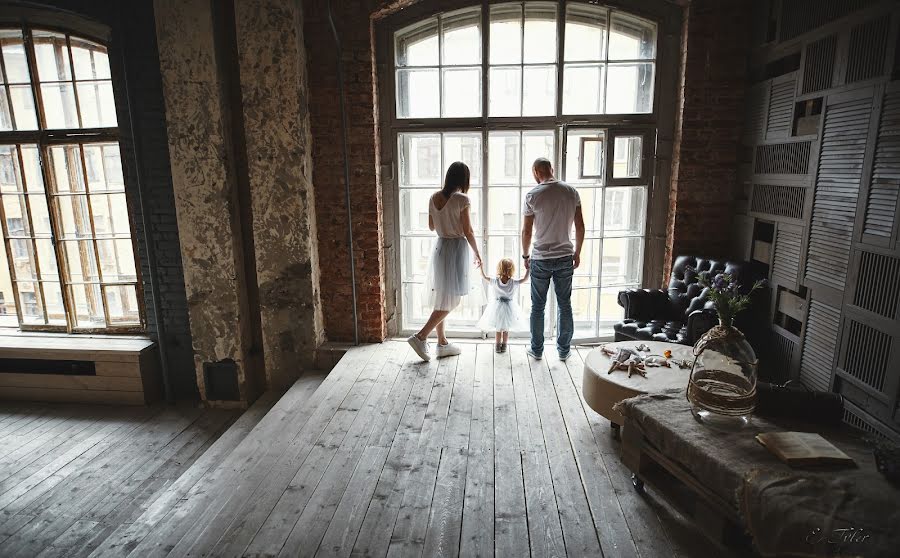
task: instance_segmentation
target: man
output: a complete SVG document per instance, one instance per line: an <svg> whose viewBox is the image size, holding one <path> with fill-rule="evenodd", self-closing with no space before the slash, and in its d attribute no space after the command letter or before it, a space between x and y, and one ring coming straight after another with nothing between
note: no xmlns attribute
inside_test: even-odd
<svg viewBox="0 0 900 558"><path fill-rule="evenodd" d="M554 178L551 162L545 158L539 158L532 164L533 175L538 185L525 196L523 227L521 236L524 262L531 274L531 294L532 304L530 320L531 344L527 354L538 360L542 359L544 340L544 312L551 279L554 285L558 308L558 323L557 348L560 360L566 360L570 353L570 344L574 331L571 297L573 275L580 262L580 254L585 234L585 229L579 195L575 188ZM569 235L574 222L576 233L576 241L574 247ZM533 239L534 248L529 254Z"/></svg>

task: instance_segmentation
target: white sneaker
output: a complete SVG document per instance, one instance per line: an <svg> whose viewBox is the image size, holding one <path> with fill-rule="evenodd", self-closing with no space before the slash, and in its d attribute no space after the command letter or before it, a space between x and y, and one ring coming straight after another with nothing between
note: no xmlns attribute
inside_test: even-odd
<svg viewBox="0 0 900 558"><path fill-rule="evenodd" d="M408 343L422 360L426 362L430 361L429 346L427 342L420 339L414 335L413 335L408 338ZM440 348L439 350L439 357L440 355Z"/></svg>
<svg viewBox="0 0 900 558"><path fill-rule="evenodd" d="M437 344L436 356L439 358L458 355L461 354L461 350L458 346L451 343L447 343L449 344L443 345Z"/></svg>

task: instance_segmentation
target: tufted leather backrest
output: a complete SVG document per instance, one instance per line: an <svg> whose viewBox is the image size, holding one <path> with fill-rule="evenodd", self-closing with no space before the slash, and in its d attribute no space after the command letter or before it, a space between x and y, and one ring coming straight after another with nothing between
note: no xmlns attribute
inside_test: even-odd
<svg viewBox="0 0 900 558"><path fill-rule="evenodd" d="M733 262L722 260L707 259L687 255L677 256L673 266L672 276L669 283L668 290L674 313L673 319L686 320L688 315L693 311L705 308L713 308L712 303L706 298L706 289L698 283L698 273L709 271L712 277L719 273L728 273L735 277L742 286L742 291L747 292L752 286L749 265L743 262Z"/></svg>

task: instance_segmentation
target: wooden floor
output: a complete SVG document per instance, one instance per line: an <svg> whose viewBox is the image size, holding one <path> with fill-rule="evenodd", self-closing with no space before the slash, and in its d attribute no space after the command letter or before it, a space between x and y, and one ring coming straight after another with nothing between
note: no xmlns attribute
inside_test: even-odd
<svg viewBox="0 0 900 558"><path fill-rule="evenodd" d="M121 433L104 437L96 426L72 425L73 435L51 437L61 450L49 450L25 464L31 451L23 445L0 463L0 485L0 556L62 555L125 556L574 556L727 556L722 549L711 547L686 520L650 493L641 496L632 489L629 472L621 465L607 422L586 408L580 395L582 356L576 353L566 364L549 355L541 362L527 358L524 346L511 346L509 353L497 355L490 344L464 344L463 355L421 364L401 341L352 349L321 384L299 381L250 431L239 434L241 442L212 446L189 466L189 440L198 440L191 455L198 455L207 440L230 419L221 412L147 411L146 416L116 417L103 427ZM27 416L7 411L0 414L0 436L17 436L35 447L44 445L22 432ZM97 436L105 440L60 469L57 465Z"/></svg>

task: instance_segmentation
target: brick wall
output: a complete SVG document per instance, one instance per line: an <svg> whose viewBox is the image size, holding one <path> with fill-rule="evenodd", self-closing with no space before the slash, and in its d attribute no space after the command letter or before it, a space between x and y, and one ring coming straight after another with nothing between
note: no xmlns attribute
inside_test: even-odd
<svg viewBox="0 0 900 558"><path fill-rule="evenodd" d="M670 264L676 255L687 253L716 257L725 256L728 252L738 184L737 179L739 149L746 85L748 77L748 51L750 43L750 3L746 0L694 0L687 12L687 36L682 45L683 62L685 66L682 86L683 106L677 127L676 138L670 201L670 235L666 260Z"/></svg>
<svg viewBox="0 0 900 558"><path fill-rule="evenodd" d="M357 0L333 2L334 17L343 45L345 98L348 104L351 199L357 280L360 338L365 341L379 341L386 336L384 312L384 272L382 214L382 198L376 172L376 152L372 57L369 14L373 12L377 3ZM347 241L347 224L340 128L341 120L338 103L335 51L324 0L306 0L304 10L306 17L305 36L309 61L310 112L313 141L313 182L315 190L320 264L322 281L321 292L326 337L331 341L353 340L352 298Z"/></svg>

